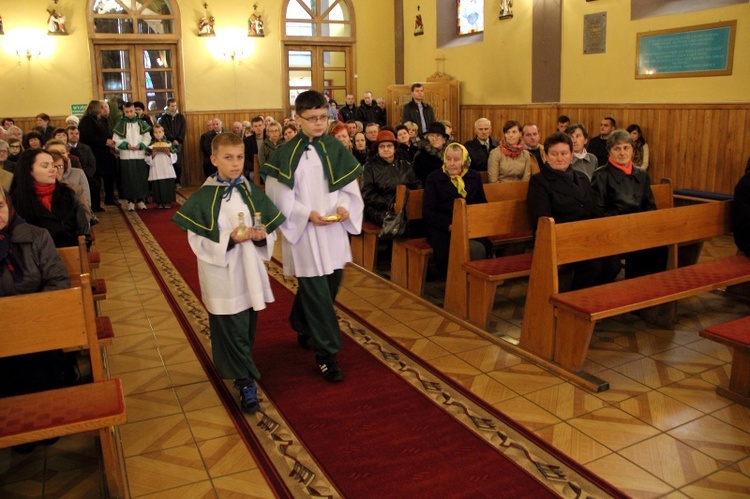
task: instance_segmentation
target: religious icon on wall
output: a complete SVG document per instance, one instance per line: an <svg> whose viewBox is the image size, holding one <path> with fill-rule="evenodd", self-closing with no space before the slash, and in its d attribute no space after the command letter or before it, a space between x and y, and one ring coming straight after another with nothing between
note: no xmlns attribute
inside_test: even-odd
<svg viewBox="0 0 750 499"><path fill-rule="evenodd" d="M420 7L418 4L417 11L418 9L418 13L416 16L415 21L414 36L419 36L424 34L424 28L421 14L419 14Z"/></svg>
<svg viewBox="0 0 750 499"><path fill-rule="evenodd" d="M56 9L51 9L47 8L48 15L47 26L49 35L68 35L66 27L66 17L64 14L56 12Z"/></svg>
<svg viewBox="0 0 750 499"><path fill-rule="evenodd" d="M4 35L3 24L2 16L0 14L0 35Z"/></svg>
<svg viewBox="0 0 750 499"><path fill-rule="evenodd" d="M257 11L257 4L254 4L253 7L254 11L248 20L248 36L255 37L265 37L264 26L264 22L261 15Z"/></svg>
<svg viewBox="0 0 750 499"><path fill-rule="evenodd" d="M513 17L512 9L513 5L513 0L502 0L501 2L499 19L509 19Z"/></svg>
<svg viewBox="0 0 750 499"><path fill-rule="evenodd" d="M198 36L215 36L214 23L215 25L215 18L208 13L208 6L206 2L203 5L205 12L203 16L199 19L198 24Z"/></svg>

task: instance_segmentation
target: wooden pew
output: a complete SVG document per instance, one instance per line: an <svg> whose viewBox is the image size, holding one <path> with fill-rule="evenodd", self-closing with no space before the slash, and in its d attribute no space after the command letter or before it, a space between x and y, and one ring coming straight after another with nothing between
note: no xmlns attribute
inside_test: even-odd
<svg viewBox="0 0 750 499"><path fill-rule="evenodd" d="M729 383L726 387L719 385L715 388L718 394L746 407L750 407L750 315L742 318L722 324L712 326L701 332L700 335L710 340L723 344L732 349L733 353Z"/></svg>
<svg viewBox="0 0 750 499"><path fill-rule="evenodd" d="M520 341L520 346L538 356L555 362L569 371L578 372L585 359L593 329L598 320L632 311L667 303L729 285L750 281L750 258L738 256L677 268L677 249L679 244L713 237L731 232L731 207L729 202L718 202L561 224L556 224L552 218L540 218L538 228ZM571 292L559 293L557 269L560 265L666 245L669 251L667 271Z"/></svg>
<svg viewBox="0 0 750 499"><path fill-rule="evenodd" d="M412 238L394 240L391 265L391 281L398 285L419 296L423 295L427 266L434 252L425 238ZM528 191L528 182L517 182L515 183L496 183L483 185L488 202L501 201L511 199L525 199ZM407 220L422 220L423 190L411 190L407 208ZM504 244L528 240L531 236L531 230L526 233L509 235L513 237L497 237L492 240L493 244ZM397 190L394 208L397 212L404 205L406 186L400 185Z"/></svg>
<svg viewBox="0 0 750 499"><path fill-rule="evenodd" d="M459 317L468 319L479 327L484 328L493 303L497 286L509 279L529 275L532 258L530 252L475 261L470 261L469 240L497 235L531 232L531 226L525 198L493 202L482 204L467 205L464 199L455 199L451 235L450 251L444 303L444 309Z"/></svg>
<svg viewBox="0 0 750 499"><path fill-rule="evenodd" d="M104 466L110 497L125 497L124 471L112 426L126 423L127 417L120 379L104 379L102 361L94 324L95 319L93 298L88 274L83 274L80 285L66 290L43 292L0 298L0 302L4 313L0 315L0 329L3 333L3 342L0 357L13 356L48 350L77 348L90 350L92 383L5 398L0 406L0 447L6 447L98 429L102 449Z"/></svg>

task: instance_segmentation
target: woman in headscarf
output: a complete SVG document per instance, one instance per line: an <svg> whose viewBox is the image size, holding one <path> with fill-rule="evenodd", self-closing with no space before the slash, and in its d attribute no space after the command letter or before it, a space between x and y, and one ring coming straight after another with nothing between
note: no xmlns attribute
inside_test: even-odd
<svg viewBox="0 0 750 499"><path fill-rule="evenodd" d="M505 123L503 127L504 136L499 145L490 152L488 160L488 174L489 182L508 182L529 181L531 174L531 156L522 143L522 127L519 122L511 120Z"/></svg>
<svg viewBox="0 0 750 499"><path fill-rule="evenodd" d="M49 233L45 230L26 223L15 211L10 197L0 188L0 309L2 309L2 297L70 288L70 282L66 268L55 248ZM57 350L2 358L0 360L0 398L58 388L64 385L65 360L62 350ZM19 452L30 452L36 444L31 443L13 447Z"/></svg>
<svg viewBox="0 0 750 499"><path fill-rule="evenodd" d="M447 272L454 199L461 197L466 199L467 204L487 203L483 187L480 172L469 169L470 161L468 152L464 146L458 143L451 143L445 148L442 168L428 175L424 189L423 206L423 217L427 232L427 241L432 246L434 254L431 270L437 278L444 278ZM488 241L482 239L470 241L471 260L486 258L488 251Z"/></svg>
<svg viewBox="0 0 750 499"><path fill-rule="evenodd" d="M66 184L58 182L53 157L47 152L39 148L22 152L16 167L11 190L18 213L30 224L46 229L52 237L56 247L78 246L78 235L86 236L88 246L91 241L90 227L83 206L79 201L74 191Z"/></svg>

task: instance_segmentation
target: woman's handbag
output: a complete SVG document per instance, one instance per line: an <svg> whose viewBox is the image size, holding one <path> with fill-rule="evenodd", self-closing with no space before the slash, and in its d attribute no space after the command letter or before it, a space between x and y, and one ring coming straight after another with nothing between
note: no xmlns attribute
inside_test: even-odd
<svg viewBox="0 0 750 499"><path fill-rule="evenodd" d="M402 236L406 233L408 222L406 212L410 190L407 188L403 207L400 212L396 213L391 209L385 216L383 220L382 227L379 237L382 239L393 239Z"/></svg>

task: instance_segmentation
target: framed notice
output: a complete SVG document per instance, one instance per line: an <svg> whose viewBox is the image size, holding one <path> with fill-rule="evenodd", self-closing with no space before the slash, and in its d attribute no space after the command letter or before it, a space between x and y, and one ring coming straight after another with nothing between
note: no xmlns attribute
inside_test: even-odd
<svg viewBox="0 0 750 499"><path fill-rule="evenodd" d="M732 70L736 25L736 20L731 21L642 33L637 34L636 61L636 79L712 76L731 75Z"/></svg>

